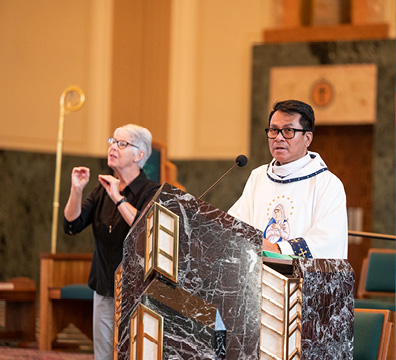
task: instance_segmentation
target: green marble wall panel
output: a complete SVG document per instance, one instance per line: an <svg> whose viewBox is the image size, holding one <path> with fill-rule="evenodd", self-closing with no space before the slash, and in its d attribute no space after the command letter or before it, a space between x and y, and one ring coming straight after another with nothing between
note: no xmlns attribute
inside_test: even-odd
<svg viewBox="0 0 396 360"><path fill-rule="evenodd" d="M28 276L39 282L40 252L51 252L51 236L55 171L55 155L37 153L10 151L0 151L0 165L3 175L0 188L0 282L15 276ZM85 231L75 236L68 236L63 233L62 223L63 209L66 203L69 193L71 181L71 171L74 166L84 165L91 169L91 180L85 191L86 195L97 183L97 174L102 173L109 173L105 160L101 159L68 156L64 156L62 160L61 183L59 198L60 205L57 244L57 252L93 252L93 238L91 230Z"/></svg>

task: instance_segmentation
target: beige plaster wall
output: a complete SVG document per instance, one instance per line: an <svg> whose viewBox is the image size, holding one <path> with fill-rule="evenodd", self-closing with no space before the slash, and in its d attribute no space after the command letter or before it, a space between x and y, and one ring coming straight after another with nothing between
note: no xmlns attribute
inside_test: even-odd
<svg viewBox="0 0 396 360"><path fill-rule="evenodd" d="M78 85L87 96L84 108L65 117L63 153L104 156L106 149L105 140L116 126L131 119L152 130L154 137L167 143L170 156L178 159L201 158L233 158L237 152L248 152L249 134L250 60L251 43L261 41L263 23L270 22L271 2L253 0L248 3L240 0L224 1L173 0L171 20L169 27L169 67L157 75L168 81L162 93L169 92L161 99L151 71L160 57L156 58L155 50L147 51L147 43L145 56L153 54L152 63L134 58L131 66L138 64L146 75L139 78L128 72L128 56L140 53L113 39L112 30L123 31L119 22L129 21L118 13L113 18L114 0L72 0L66 3L60 0L0 0L1 99L0 114L0 148L44 152L56 152L60 108L59 101L62 91L71 85ZM134 29L134 37L140 31L145 31L141 38L154 38L157 30L135 22L135 27L125 23L124 30ZM126 102L119 94L132 88L132 95ZM148 9L156 8L156 2L139 2ZM118 71L111 67L114 63L123 69ZM126 82L130 79L135 80L131 85Z"/></svg>
<svg viewBox="0 0 396 360"><path fill-rule="evenodd" d="M252 0L247 2L238 0L221 1L201 0L188 2L179 0L174 2L173 17L181 20L172 23L172 49L169 121L169 148L170 156L175 159L222 159L233 158L240 153L249 153L250 112L250 93L251 45L262 41L263 25L274 26L278 16L270 16L276 12L271 1Z"/></svg>
<svg viewBox="0 0 396 360"><path fill-rule="evenodd" d="M164 20L161 26L148 26L144 23L129 27L131 20L125 13L115 12L115 0L0 0L0 148L38 152L55 152L58 132L59 101L62 91L70 85L79 85L86 94L86 103L82 109L67 116L64 129L64 153L103 156L107 150L106 139L121 122L134 121L150 128L155 138L167 143L169 156L174 159L231 159L240 153L249 154L251 45L262 41L263 29L277 27L282 16L282 0L169 0L165 7L170 13L158 11L153 18L149 13L162 7L155 0L135 1L147 21ZM124 28L134 30L135 41L149 39L141 44L147 58L142 60L129 42L118 44L113 37L114 30L122 33ZM373 6L379 5L380 17L391 25L390 37L394 37L394 0L373 0ZM159 45L154 42L159 31L168 31ZM132 90L130 99L118 95ZM142 67L142 71L133 67L134 63ZM161 79L161 86L157 86L156 79ZM136 61L130 64L128 55ZM155 51L161 48L158 58ZM160 19L163 13L168 19ZM137 81L128 83L131 78Z"/></svg>
<svg viewBox="0 0 396 360"><path fill-rule="evenodd" d="M82 109L65 117L64 134L64 152L69 153L94 154L103 153L107 145L97 140L107 135L107 119L109 96L109 80L106 76L109 72L108 40L111 29L108 21L111 17L111 8L107 0L71 0L66 2L55 0L0 0L0 121L0 148L44 152L55 152L60 114L60 98L63 91L70 85L77 85L84 91L87 101Z"/></svg>

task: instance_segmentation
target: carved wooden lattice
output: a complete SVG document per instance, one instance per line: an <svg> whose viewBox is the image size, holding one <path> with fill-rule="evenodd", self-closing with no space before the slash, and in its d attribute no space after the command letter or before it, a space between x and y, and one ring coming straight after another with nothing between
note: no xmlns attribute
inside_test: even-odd
<svg viewBox="0 0 396 360"><path fill-rule="evenodd" d="M261 314L260 337L260 360L299 360L301 356L301 305L302 279L296 278L288 278L263 264L262 279Z"/></svg>
<svg viewBox="0 0 396 360"><path fill-rule="evenodd" d="M119 325L121 314L122 287L122 262L118 267L115 273L114 300L115 304L114 311L114 351L113 360L118 360L118 335Z"/></svg>

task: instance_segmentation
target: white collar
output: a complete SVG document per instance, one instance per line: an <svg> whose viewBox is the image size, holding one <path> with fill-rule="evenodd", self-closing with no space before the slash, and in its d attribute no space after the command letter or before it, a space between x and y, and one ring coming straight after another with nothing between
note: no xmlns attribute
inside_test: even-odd
<svg viewBox="0 0 396 360"><path fill-rule="evenodd" d="M309 153L308 153L303 157L301 158L290 163L289 163L282 165L276 165L276 161L273 161L272 165L272 172L276 175L282 178L290 175L300 170L308 164L312 159Z"/></svg>

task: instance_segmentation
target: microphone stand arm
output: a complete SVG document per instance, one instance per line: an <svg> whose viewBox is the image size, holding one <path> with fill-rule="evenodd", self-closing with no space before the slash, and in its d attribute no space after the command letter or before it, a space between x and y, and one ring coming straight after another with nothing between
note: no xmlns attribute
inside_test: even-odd
<svg viewBox="0 0 396 360"><path fill-rule="evenodd" d="M238 163L236 163L225 173L211 186L202 194L197 198L200 199L210 191L221 181L234 169L234 167L238 165Z"/></svg>

